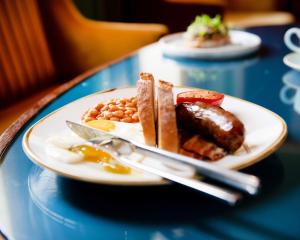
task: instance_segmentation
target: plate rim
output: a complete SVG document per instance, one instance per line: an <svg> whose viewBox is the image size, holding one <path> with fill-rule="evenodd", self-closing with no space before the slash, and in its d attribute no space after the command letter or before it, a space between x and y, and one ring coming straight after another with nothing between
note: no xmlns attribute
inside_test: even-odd
<svg viewBox="0 0 300 240"><path fill-rule="evenodd" d="M98 180L87 177L83 177L66 173L48 166L38 159L40 158L35 155L29 145L29 139L30 135L35 127L39 125L47 118L51 116L65 107L76 102L95 95L111 92L122 89L122 90L131 89L136 89L136 87L122 87L118 88L114 88L108 89L101 91L95 92L70 102L51 112L33 124L24 134L22 140L22 145L23 151L28 158L34 163L39 166L43 167L45 169L50 170L59 175L65 177L72 179L99 184L102 184L118 186L148 186L163 185L171 183L166 180L162 179L159 181L157 180L141 182L139 181L134 181L130 182L119 180L113 181L105 179ZM260 161L268 156L274 152L281 147L285 140L287 136L287 124L279 115L268 109L255 103L236 97L230 95L224 94L226 98L227 97L232 98L236 100L245 102L251 104L268 112L272 115L281 123L282 129L279 137L267 148L259 154L250 159L245 163L237 166L230 167L230 169L235 170L239 170L245 168L254 164ZM175 88L182 88L196 90L202 88L190 87L186 86L174 85Z"/></svg>

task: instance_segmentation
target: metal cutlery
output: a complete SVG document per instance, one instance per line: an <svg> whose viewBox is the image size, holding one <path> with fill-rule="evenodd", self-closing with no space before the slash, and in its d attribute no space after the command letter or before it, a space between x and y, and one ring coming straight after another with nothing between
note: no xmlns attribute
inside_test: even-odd
<svg viewBox="0 0 300 240"><path fill-rule="evenodd" d="M203 176L216 180L244 191L252 195L257 193L260 186L260 183L258 178L254 176L227 169L222 168L213 164L198 160L178 154L169 152L158 148L148 146L117 135L70 121L66 121L67 125L73 132L90 142L106 148L113 156L122 162L132 167L148 172L153 173L167 179L190 187L201 191L226 201L231 204L235 204L241 198L241 194L231 191L193 179L187 178L146 165L139 162L128 159L129 155L134 152L160 160L167 163L174 161L186 164L195 168L195 170Z"/></svg>

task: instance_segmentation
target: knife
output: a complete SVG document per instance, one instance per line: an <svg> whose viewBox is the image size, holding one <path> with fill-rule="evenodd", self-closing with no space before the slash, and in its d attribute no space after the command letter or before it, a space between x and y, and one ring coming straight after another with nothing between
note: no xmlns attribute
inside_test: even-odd
<svg viewBox="0 0 300 240"><path fill-rule="evenodd" d="M216 186L193 179L179 176L168 171L161 170L160 168L156 168L152 166L146 165L128 158L125 156L127 156L134 152L135 146L128 142L111 135L103 133L95 132L93 128L83 126L79 124L67 121L67 125L79 136L85 139L89 142L93 144L104 148L103 150L109 152L114 158L127 165L138 170L141 170L150 173L155 174L164 178L183 185L194 189L210 195L226 202L231 205L235 205L239 201L242 199L242 195L238 193ZM164 160L169 160L164 157Z"/></svg>
<svg viewBox="0 0 300 240"><path fill-rule="evenodd" d="M122 143L127 145L127 150L131 149L134 151L146 156L163 161L167 162L171 160L187 164L195 167L196 171L203 176L213 179L239 189L244 191L252 195L257 194L260 186L260 180L255 176L246 174L217 166L207 162L197 160L189 157L164 150L159 148L148 146L139 142L133 141L128 138L114 134L109 133L102 130L93 128L88 126L67 120L66 123L69 128L75 133L79 136L87 140L91 141L96 140L96 143L105 145L105 143L112 143L112 140L118 140L118 144ZM120 159L124 158L124 152L119 152L118 156ZM128 165L132 165L131 161L127 159ZM171 178L164 177L173 181Z"/></svg>

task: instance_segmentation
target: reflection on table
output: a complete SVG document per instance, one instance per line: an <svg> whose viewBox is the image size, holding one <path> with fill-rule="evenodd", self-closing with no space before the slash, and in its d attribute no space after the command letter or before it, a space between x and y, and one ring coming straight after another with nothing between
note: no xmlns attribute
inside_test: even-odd
<svg viewBox="0 0 300 240"><path fill-rule="evenodd" d="M284 85L281 89L280 94L280 98L282 102L288 105L292 105L295 112L300 115L300 72L293 70L290 71L286 73L285 73L282 79Z"/></svg>
<svg viewBox="0 0 300 240"><path fill-rule="evenodd" d="M153 46L143 49L138 56L138 64L141 71L156 73L154 74L157 79L163 79L173 83L174 85L181 86L201 87L202 88L211 89L231 95L243 97L245 89L244 85L246 74L245 69L249 68L257 63L259 59L257 54L240 59L220 61L208 61L195 59L171 58L163 55L159 46ZM153 58L157 61L155 65L153 63Z"/></svg>

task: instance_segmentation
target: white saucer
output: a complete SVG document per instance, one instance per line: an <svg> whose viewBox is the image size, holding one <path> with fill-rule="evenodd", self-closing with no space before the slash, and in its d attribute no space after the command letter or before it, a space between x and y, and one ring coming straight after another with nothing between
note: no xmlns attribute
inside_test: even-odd
<svg viewBox="0 0 300 240"><path fill-rule="evenodd" d="M192 48L187 45L183 36L184 33L177 33L168 35L160 39L159 43L160 42L163 53L169 56L176 57L194 58L201 59L227 59L240 57L249 54L258 50L261 44L261 40L260 37L254 34L243 31L234 30L230 30L229 32L231 43L223 46L211 48Z"/></svg>
<svg viewBox="0 0 300 240"><path fill-rule="evenodd" d="M288 66L296 70L300 71L300 53L293 52L288 54L283 58L283 62Z"/></svg>

